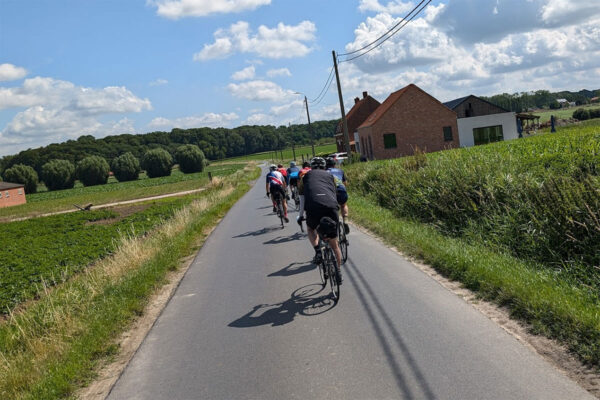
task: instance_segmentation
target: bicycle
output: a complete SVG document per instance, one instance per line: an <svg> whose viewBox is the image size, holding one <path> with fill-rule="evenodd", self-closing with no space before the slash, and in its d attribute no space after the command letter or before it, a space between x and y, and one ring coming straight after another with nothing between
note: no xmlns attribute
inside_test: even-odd
<svg viewBox="0 0 600 400"><path fill-rule="evenodd" d="M298 211L300 207L300 201L298 192L298 188L294 185L290 185L291 196L294 201L296 211Z"/></svg>
<svg viewBox="0 0 600 400"><path fill-rule="evenodd" d="M336 276L336 271L338 271L338 266L334 251L330 246L328 241L323 241L319 236L320 260L316 265L320 275L322 287L325 287L329 281L330 288L333 299L336 304L339 300L340 296L340 286ZM302 231L304 231L302 224L302 219L299 223ZM339 272L341 278L341 269Z"/></svg>
<svg viewBox="0 0 600 400"><path fill-rule="evenodd" d="M284 227L284 221L285 217L281 196L283 196L279 193L274 192L273 194L272 192L275 202L275 208L276 214L280 220L282 230ZM270 194L268 192L267 194L267 198L270 198Z"/></svg>
<svg viewBox="0 0 600 400"><path fill-rule="evenodd" d="M346 263L348 256L348 249L349 243L345 229L345 221L344 217L340 217L340 222L339 220L337 224L338 240L342 257L342 264Z"/></svg>

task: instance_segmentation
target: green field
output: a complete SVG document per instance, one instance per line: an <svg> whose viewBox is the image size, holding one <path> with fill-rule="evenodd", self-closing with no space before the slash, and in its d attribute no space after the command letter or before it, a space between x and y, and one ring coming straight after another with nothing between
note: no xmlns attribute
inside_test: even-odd
<svg viewBox="0 0 600 400"><path fill-rule="evenodd" d="M168 177L148 178L143 173L138 180L127 182L118 182L113 178L105 185L85 187L78 183L73 189L53 191L42 191L38 193L27 195L27 204L0 209L0 221L12 218L37 215L52 212L73 209L75 204L81 205L90 203L97 205L189 190L201 188L208 182L208 171L214 176L220 176L227 175L242 168L246 164L209 165L202 173L185 174L176 169Z"/></svg>
<svg viewBox="0 0 600 400"><path fill-rule="evenodd" d="M260 161L270 161L274 162L281 161L289 161L293 159L293 152L291 147L280 151L276 151L257 153L252 154L247 156L231 158L223 160L228 162L235 161L245 161L249 160ZM311 146L302 146L295 148L296 159L297 163L302 161L302 154L306 158L312 158L312 150ZM331 144L315 145L315 154L329 154L337 152L337 147L335 143Z"/></svg>
<svg viewBox="0 0 600 400"><path fill-rule="evenodd" d="M555 110L550 110L537 112L533 112L534 115L540 116L540 123L549 122L552 115L559 119L568 119L572 118L573 112L580 108L589 109L593 109L600 108L600 104L594 104L592 105L585 105L567 108L563 108Z"/></svg>

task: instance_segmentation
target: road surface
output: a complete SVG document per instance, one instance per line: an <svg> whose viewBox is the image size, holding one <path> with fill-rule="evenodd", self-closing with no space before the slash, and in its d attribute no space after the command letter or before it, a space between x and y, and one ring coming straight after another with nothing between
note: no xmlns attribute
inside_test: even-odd
<svg viewBox="0 0 600 400"><path fill-rule="evenodd" d="M294 222L295 214L290 214L292 222L282 230L266 198L262 177L249 193L235 205L205 243L174 295L109 395L109 399L459 399L589 399L593 397L460 298L447 290L410 263L369 236L355 231L350 234L350 256L345 268L340 302L336 306L320 286L318 273L311 264L313 250Z"/></svg>

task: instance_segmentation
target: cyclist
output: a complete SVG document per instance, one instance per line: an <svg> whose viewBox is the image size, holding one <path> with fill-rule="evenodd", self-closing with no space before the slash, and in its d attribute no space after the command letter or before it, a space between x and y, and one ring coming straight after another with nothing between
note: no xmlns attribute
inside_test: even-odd
<svg viewBox="0 0 600 400"><path fill-rule="evenodd" d="M304 219L304 212L306 209L306 219L308 238L315 251L314 263L320 262L321 253L319 245L319 234L323 240L328 242L330 246L334 251L337 262L336 277L338 284L342 283L340 267L342 258L337 238L338 208L338 204L336 196L336 185L333 176L325 170L326 164L325 160L319 156L312 159L310 164L311 170L306 173L300 181L298 186L300 195L300 208L297 220L300 225Z"/></svg>
<svg viewBox="0 0 600 400"><path fill-rule="evenodd" d="M271 198L273 205L273 212L277 212L277 207L276 198L279 196L281 199L284 212L284 218L285 222L289 222L287 210L287 205L285 192L286 184L285 179L282 174L277 170L277 165L271 164L269 173L266 176L266 191L267 196Z"/></svg>
<svg viewBox="0 0 600 400"><path fill-rule="evenodd" d="M293 197L295 198L294 194L295 190L297 193L297 186L300 170L296 165L295 161L291 161L290 166L287 170L287 183L290 188L292 196Z"/></svg>
<svg viewBox="0 0 600 400"><path fill-rule="evenodd" d="M338 204L340 205L344 228L346 234L350 233L349 232L349 225L345 222L348 215L348 208L347 204L348 196L346 189L347 182L346 177L344 171L336 167L336 162L332 157L328 157L326 160L327 171L333 175L336 183L336 192Z"/></svg>
<svg viewBox="0 0 600 400"><path fill-rule="evenodd" d="M303 167L300 171L299 176L300 179L309 171L311 170L309 162L305 161L302 166Z"/></svg>

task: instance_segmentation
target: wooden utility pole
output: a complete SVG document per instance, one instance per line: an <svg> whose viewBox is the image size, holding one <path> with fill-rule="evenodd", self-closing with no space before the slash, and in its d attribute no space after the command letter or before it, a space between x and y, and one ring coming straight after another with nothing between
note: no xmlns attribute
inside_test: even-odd
<svg viewBox="0 0 600 400"><path fill-rule="evenodd" d="M309 135L310 133L311 141L312 153L313 157L315 156L314 143L314 137L312 131L311 125L309 112L307 99L305 95L304 98L304 100L306 108L308 123Z"/></svg>
<svg viewBox="0 0 600 400"><path fill-rule="evenodd" d="M338 91L341 112L343 124L344 142L346 153L347 153L348 161L351 159L351 150L348 129L342 93L337 64L337 59L335 51L332 51L334 65Z"/></svg>

